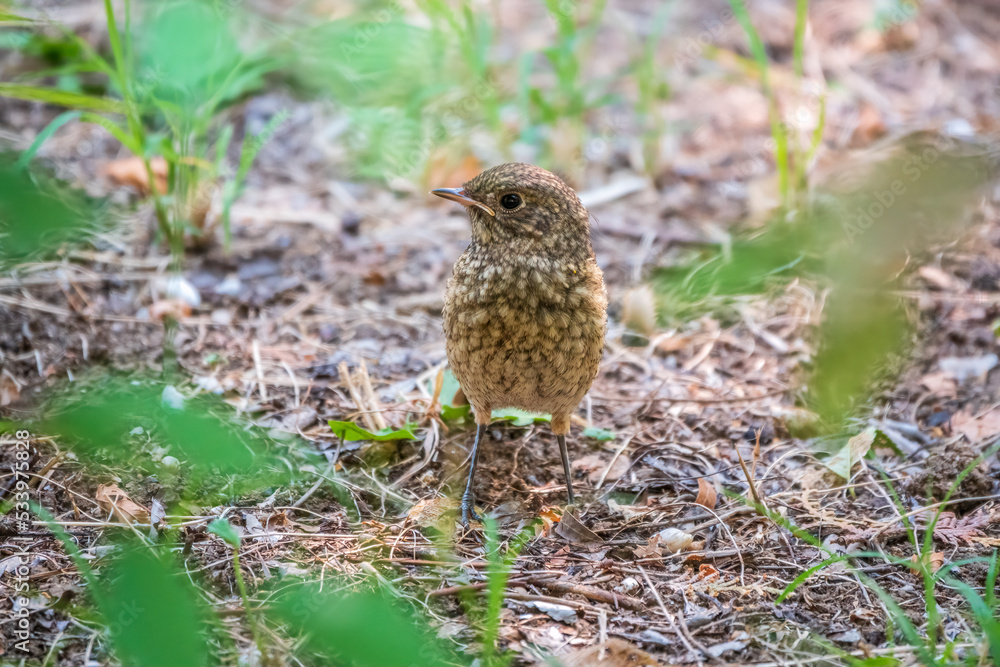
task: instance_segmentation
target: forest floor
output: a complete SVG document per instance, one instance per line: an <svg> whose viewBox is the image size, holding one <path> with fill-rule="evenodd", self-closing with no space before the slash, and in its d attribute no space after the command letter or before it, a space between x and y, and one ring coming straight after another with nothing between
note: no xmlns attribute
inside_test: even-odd
<svg viewBox="0 0 1000 667"><path fill-rule="evenodd" d="M997 441L1000 430L1000 214L1000 189L988 191L974 206L956 238L906 262L899 293L918 332L889 380L873 368L876 392L857 414L855 435L872 425L886 435L844 480L830 469L828 442L801 436L811 417L798 403L827 292L805 280L637 339L622 327L623 301L655 267L671 265L686 248L715 245L729 232L756 223L773 189L766 98L722 58L712 72L676 82L667 106L671 130L667 166L653 180L632 170L626 154L607 154L588 163L577 184L595 219L595 246L611 297L611 326L601 371L575 422L570 443L582 528L557 520L565 498L558 449L545 423L495 423L480 460L477 501L507 541L538 515L547 520L514 561L501 618L500 642L522 665L620 637L666 664L820 664L832 647L862 659L890 653L906 662L913 652L886 640L900 622L868 581L882 588L918 628L927 622L922 578L900 562L915 554L901 515L921 523L937 508L947 510L934 529L932 558L955 565L952 574L982 593L987 568L980 560L1000 547L1000 461L995 453L972 470L942 506L959 473ZM30 424L51 390L99 393L110 369L120 378L160 376L166 347L175 353L179 371L168 383L183 397L215 392L276 441L321 453L330 470L307 469L299 486L259 490L216 506L185 504L186 568L203 574L208 596L242 652L252 641L235 587L225 546L204 529L223 513L246 534L241 563L250 588L288 572L360 578L375 572L426 610L437 635L459 646L476 645L457 588L482 583L483 547L477 534L455 534L458 567L443 561L430 529L461 487L473 432L466 423L441 421L436 382L446 365L440 315L445 281L469 237L466 214L425 194L354 180L321 132L337 110L275 90L235 108L252 125L285 108L291 116L262 152L233 214L233 241L188 251L180 273L199 298L168 335L155 314L170 298L171 259L153 237L148 207L139 206L90 243L0 277L0 415ZM1000 4L928 2L918 18L884 34L862 30L852 13L861 2L818 2L813 27L824 71L842 87L829 101L824 149L817 170L867 159L877 147L914 130L986 137L1000 129ZM97 487L114 483L141 507L174 500L156 472L77 460L58 439L35 433L36 498L94 559L119 529ZM56 643L60 666L106 659L88 626L73 623L62 604L83 587L69 556L41 524L34 527L30 578L38 593L36 659ZM127 157L101 128L70 124L39 153L64 179L127 205L136 194L107 176L109 164ZM3 101L0 140L21 150L57 112L41 105ZM969 651L967 602L956 590L939 585L940 635ZM327 421L354 421L373 430L415 423L416 441L339 441ZM793 580L834 553L882 553L817 570L779 605L774 601ZM705 3L682 19L690 41L720 3ZM428 174L429 186L456 186L480 166L466 164L461 171ZM764 39L779 52L788 12L776 8ZM735 21L711 37L718 47L743 48ZM782 522L763 515L745 502L755 494ZM336 474L350 490L347 501L324 476ZM822 549L791 534L790 525L814 535ZM588 426L608 432L607 441L581 435ZM1 456L5 471L14 453L8 436ZM0 535L14 532L10 516L0 518ZM3 623L8 651L13 626Z"/></svg>

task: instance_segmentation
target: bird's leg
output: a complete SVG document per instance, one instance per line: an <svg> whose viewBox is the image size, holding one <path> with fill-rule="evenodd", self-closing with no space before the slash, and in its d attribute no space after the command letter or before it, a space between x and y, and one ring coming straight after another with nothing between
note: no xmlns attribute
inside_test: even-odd
<svg viewBox="0 0 1000 667"><path fill-rule="evenodd" d="M479 452L480 443L486 432L488 424L478 424L476 434L472 450L467 482L466 488L462 496L461 503L461 521L464 527L468 527L471 519L482 523L482 519L475 511L475 498L473 488L473 483L477 465Z"/></svg>
<svg viewBox="0 0 1000 667"><path fill-rule="evenodd" d="M557 437L564 470L566 485L568 502L569 506L575 504L575 498L572 484L571 469L567 451L566 436L560 433Z"/></svg>

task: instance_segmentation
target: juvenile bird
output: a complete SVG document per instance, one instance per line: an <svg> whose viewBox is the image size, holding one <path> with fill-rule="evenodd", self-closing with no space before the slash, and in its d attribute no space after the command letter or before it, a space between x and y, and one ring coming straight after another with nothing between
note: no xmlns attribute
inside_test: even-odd
<svg viewBox="0 0 1000 667"><path fill-rule="evenodd" d="M589 214L574 191L555 175L531 164L509 163L486 170L459 188L435 189L432 193L467 206L471 218L472 242L456 263L446 291L443 315L448 360L474 411L477 427L466 487L461 503L463 525L475 517L473 483L480 448L494 409L511 408L552 414L551 427L558 440L570 505L574 500L566 442L571 416L597 375L605 340L607 296L602 273L596 263L590 237Z"/></svg>

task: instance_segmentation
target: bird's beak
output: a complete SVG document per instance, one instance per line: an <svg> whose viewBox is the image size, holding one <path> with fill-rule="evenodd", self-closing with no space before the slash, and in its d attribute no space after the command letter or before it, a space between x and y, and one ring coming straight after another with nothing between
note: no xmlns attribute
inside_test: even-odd
<svg viewBox="0 0 1000 667"><path fill-rule="evenodd" d="M468 196L462 188L439 188L431 191L431 193L443 198L454 201L467 207L475 206L481 209L490 215L495 217L495 212L490 208Z"/></svg>

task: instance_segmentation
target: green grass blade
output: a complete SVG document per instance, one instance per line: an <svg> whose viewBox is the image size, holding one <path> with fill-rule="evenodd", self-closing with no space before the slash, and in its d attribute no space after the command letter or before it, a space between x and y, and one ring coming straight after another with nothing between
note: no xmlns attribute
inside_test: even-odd
<svg viewBox="0 0 1000 667"><path fill-rule="evenodd" d="M28 149L23 152L16 163L16 167L20 169L26 168L42 145L46 141L53 136L55 132L68 122L80 118L82 112L78 111L68 111L61 114L51 121L36 137Z"/></svg>
<svg viewBox="0 0 1000 667"><path fill-rule="evenodd" d="M796 0L796 19L793 51L794 69L797 78L801 78L804 73L804 40L808 14L808 0Z"/></svg>
<svg viewBox="0 0 1000 667"><path fill-rule="evenodd" d="M96 124L104 128L124 145L129 150L137 156L143 156L143 147L126 129L109 119L94 113L84 112L80 118L81 121Z"/></svg>
<svg viewBox="0 0 1000 667"><path fill-rule="evenodd" d="M106 17L106 22L109 39L113 54L115 67L123 83L127 83L126 74L126 66L124 53L121 36L117 24L113 5L111 0L105 0L104 4Z"/></svg>
<svg viewBox="0 0 1000 667"><path fill-rule="evenodd" d="M985 582L986 595L985 596L986 602L990 608L995 609L998 605L996 588L997 584L998 572L1000 569L1000 559L998 559L998 552L994 551L990 560L990 565Z"/></svg>
<svg viewBox="0 0 1000 667"><path fill-rule="evenodd" d="M31 101L43 102L53 105L105 113L126 113L125 104L112 99L35 86L7 83L0 83L0 96Z"/></svg>
<svg viewBox="0 0 1000 667"><path fill-rule="evenodd" d="M24 17L5 11L0 11L0 22L32 22L35 20L28 18Z"/></svg>
<svg viewBox="0 0 1000 667"><path fill-rule="evenodd" d="M802 584L816 572L828 566L848 559L847 555L838 555L827 559L799 574L782 592L774 601L776 605L781 603L785 600Z"/></svg>

